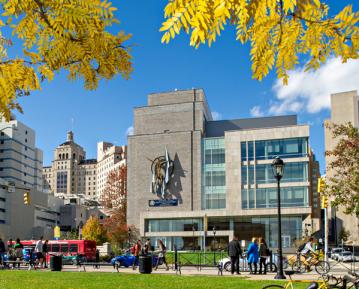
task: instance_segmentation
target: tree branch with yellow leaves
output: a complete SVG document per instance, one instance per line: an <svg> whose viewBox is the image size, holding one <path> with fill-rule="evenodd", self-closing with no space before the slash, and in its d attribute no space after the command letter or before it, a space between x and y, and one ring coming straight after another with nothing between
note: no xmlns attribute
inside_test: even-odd
<svg viewBox="0 0 359 289"><path fill-rule="evenodd" d="M11 110L16 109L22 110L18 102L18 97L28 95L33 91L41 89L40 83L45 80L52 80L55 74L61 70L67 71L69 80L83 79L85 89L97 89L100 79L110 79L118 74L127 79L132 71L130 48L124 43L132 36L120 31L116 35L109 32L108 28L119 23L114 14L116 8L106 0L16 0L0 0L0 101L0 113L9 119ZM13 49L11 45L13 41L8 38L17 38L23 45L23 54L15 58L8 57L8 50ZM11 29L12 36L7 37L2 33Z"/></svg>
<svg viewBox="0 0 359 289"><path fill-rule="evenodd" d="M250 42L251 48L250 52L252 64L253 78L260 80L267 75L272 69L276 70L278 78L282 79L285 85L288 81L288 71L296 67L299 55L309 55L310 59L306 65L306 69L316 69L322 65L331 54L341 58L344 63L349 59L358 59L359 41L359 30L358 25L359 13L354 11L351 5L346 6L335 17L329 17L329 6L320 0L268 0L264 1L258 0L170 0L165 8L164 15L165 20L159 30L163 32L162 42L167 43L183 31L190 35L190 45L197 48L202 44L206 43L210 46L227 26L232 26L236 29L237 39L243 43Z"/></svg>

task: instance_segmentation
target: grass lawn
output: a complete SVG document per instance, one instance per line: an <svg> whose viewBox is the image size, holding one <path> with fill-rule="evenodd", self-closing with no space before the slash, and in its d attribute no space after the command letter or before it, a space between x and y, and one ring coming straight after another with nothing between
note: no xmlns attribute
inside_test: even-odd
<svg viewBox="0 0 359 289"><path fill-rule="evenodd" d="M259 289L268 284L273 284L272 281L252 281L241 278L226 276L219 277L215 276L182 276L153 274L149 275L137 274L115 273L100 273L78 272L50 272L28 271L0 271L0 288L3 289L89 289L108 289L117 288L136 289L140 288L143 289L153 288L158 289L197 289L201 288L220 289L220 288L227 289L231 288L235 289L239 288L246 289ZM306 284L300 284L295 288L302 289L306 288ZM276 284L280 284L280 282L274 282Z"/></svg>

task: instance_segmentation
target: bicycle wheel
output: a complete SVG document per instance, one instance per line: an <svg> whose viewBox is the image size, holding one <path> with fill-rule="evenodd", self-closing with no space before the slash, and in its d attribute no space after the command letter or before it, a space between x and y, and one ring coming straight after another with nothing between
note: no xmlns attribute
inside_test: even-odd
<svg viewBox="0 0 359 289"><path fill-rule="evenodd" d="M292 270L298 273L305 273L306 269L304 264L298 260L296 261L292 264Z"/></svg>
<svg viewBox="0 0 359 289"><path fill-rule="evenodd" d="M273 264L267 263L266 266L266 271L269 272L277 272L277 268L276 264L272 263Z"/></svg>
<svg viewBox="0 0 359 289"><path fill-rule="evenodd" d="M315 266L315 271L319 274L321 275L326 274L329 272L330 268L330 266L328 262L324 261L319 261Z"/></svg>
<svg viewBox="0 0 359 289"><path fill-rule="evenodd" d="M278 285L268 285L264 287L261 288L264 289L276 289L274 288L279 289L277 288L281 289L285 289L285 287Z"/></svg>

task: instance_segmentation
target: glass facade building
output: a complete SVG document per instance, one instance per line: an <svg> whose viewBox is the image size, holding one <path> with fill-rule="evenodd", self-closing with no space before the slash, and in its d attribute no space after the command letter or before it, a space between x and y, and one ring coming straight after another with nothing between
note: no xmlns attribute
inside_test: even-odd
<svg viewBox="0 0 359 289"><path fill-rule="evenodd" d="M271 160L278 156L282 158L285 164L284 173L281 182L281 204L283 208L288 207L309 207L308 192L308 183L309 179L308 164L308 160L302 161L293 161L292 158L302 158L308 156L308 138L290 138L288 139L265 140L241 142L241 175L242 191L241 195L242 203L242 209L249 209L272 208L277 206L277 195L276 181L273 175L271 164L268 160ZM261 187L261 185L270 185L270 187ZM303 184L299 187L298 183Z"/></svg>
<svg viewBox="0 0 359 289"><path fill-rule="evenodd" d="M225 162L225 153L224 138L205 138L202 142L202 209L226 209L226 185Z"/></svg>

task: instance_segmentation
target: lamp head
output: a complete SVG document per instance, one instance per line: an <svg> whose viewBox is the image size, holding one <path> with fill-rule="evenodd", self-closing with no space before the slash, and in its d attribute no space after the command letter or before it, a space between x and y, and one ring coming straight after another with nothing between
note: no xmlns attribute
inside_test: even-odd
<svg viewBox="0 0 359 289"><path fill-rule="evenodd" d="M282 178L284 171L284 167L285 165L282 159L281 160L278 156L273 160L272 165L273 174L275 178L275 179L280 180Z"/></svg>

